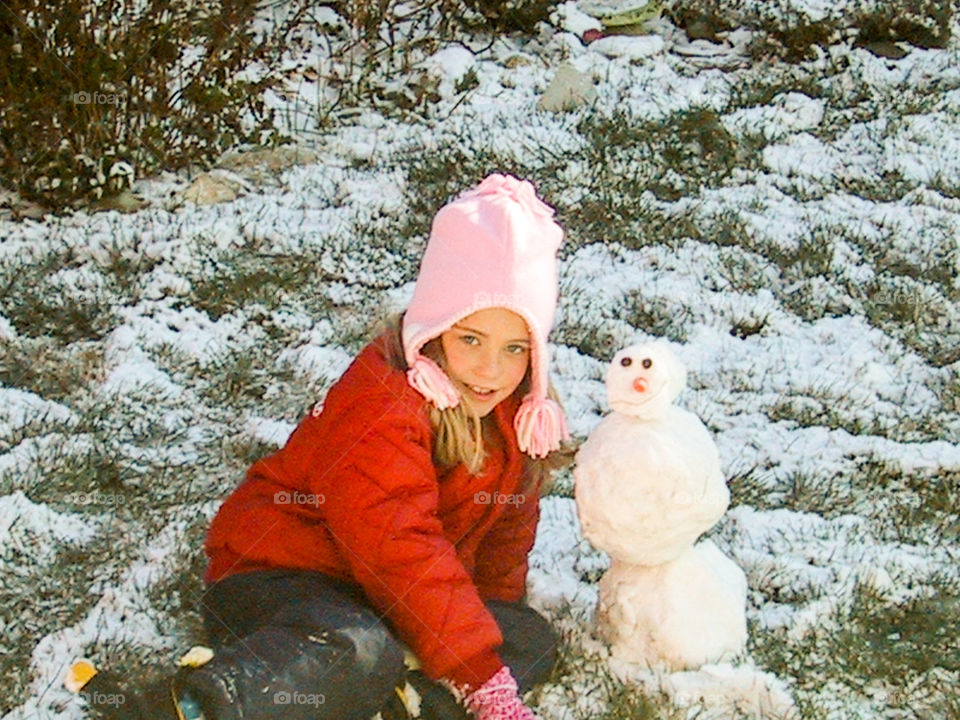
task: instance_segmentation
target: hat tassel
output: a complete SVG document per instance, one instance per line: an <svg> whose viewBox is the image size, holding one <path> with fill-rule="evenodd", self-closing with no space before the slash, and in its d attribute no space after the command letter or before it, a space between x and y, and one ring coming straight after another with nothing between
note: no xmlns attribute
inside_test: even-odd
<svg viewBox="0 0 960 720"><path fill-rule="evenodd" d="M419 354L408 370L407 375L408 383L441 410L456 406L459 402L460 396L443 370L433 361Z"/></svg>
<svg viewBox="0 0 960 720"><path fill-rule="evenodd" d="M543 458L550 452L558 449L562 440L570 439L563 412L558 403L549 398L535 398L528 395L523 401L515 416L514 423L519 449L535 458Z"/></svg>

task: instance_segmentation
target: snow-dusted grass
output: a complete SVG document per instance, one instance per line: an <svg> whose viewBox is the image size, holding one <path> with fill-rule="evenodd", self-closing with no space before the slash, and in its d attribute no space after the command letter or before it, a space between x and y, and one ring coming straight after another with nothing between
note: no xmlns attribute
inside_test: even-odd
<svg viewBox="0 0 960 720"><path fill-rule="evenodd" d="M534 38L478 39L476 56L457 44L412 71L406 86L389 74L396 92L425 81L438 100L331 113L297 69L338 62L335 44L302 42L288 63L292 78L287 117L312 117L318 162L256 177L255 190L227 204L173 207L168 197L186 184L172 175L139 183L148 206L134 214L100 213L0 225L0 562L3 567L0 713L7 719L82 717L81 709L60 685L70 659L84 654L138 678L165 672L178 654L199 640L203 532L213 512L253 460L277 447L344 369L380 317L406 303L433 211L456 192L496 169L533 178L569 232L562 253L560 310L554 336L555 375L576 437L583 439L607 409L601 377L614 349L654 335L673 341L691 373L681 403L701 416L718 441L734 504L711 538L743 567L749 579L750 644L746 656L696 672L670 674L610 666L590 628L597 583L608 561L580 537L567 472L546 500L530 578L530 601L554 620L564 637L562 660L550 683L531 695L543 718L783 717L792 702L802 718L958 717L960 438L960 72L956 39L944 50L914 48L898 62L876 57L843 37L801 63L747 57L726 69L703 67L672 51L673 30L661 23L665 47L644 59L606 57L551 26ZM559 116L535 110L536 101L563 59L591 77L599 94L593 106ZM797 1L778 23L821 6ZM756 13L758 4L729 2L732 13Z"/></svg>

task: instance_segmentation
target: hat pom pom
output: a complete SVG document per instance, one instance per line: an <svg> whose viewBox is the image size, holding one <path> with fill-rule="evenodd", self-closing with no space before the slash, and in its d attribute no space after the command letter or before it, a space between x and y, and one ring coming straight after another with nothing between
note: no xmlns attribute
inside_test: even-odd
<svg viewBox="0 0 960 720"><path fill-rule="evenodd" d="M511 175L493 173L485 178L481 183L471 190L461 193L460 198L465 198L486 195L503 195L511 198L529 213L542 218L551 218L555 212L553 208L539 199L532 183L526 180L521 180Z"/></svg>
<svg viewBox="0 0 960 720"><path fill-rule="evenodd" d="M408 383L441 410L456 406L459 402L460 396L442 369L433 361L419 354L407 372Z"/></svg>
<svg viewBox="0 0 960 720"><path fill-rule="evenodd" d="M519 449L535 458L543 458L550 452L558 449L561 441L570 438L563 412L558 403L549 398L535 398L528 395L523 401L515 416L514 422Z"/></svg>

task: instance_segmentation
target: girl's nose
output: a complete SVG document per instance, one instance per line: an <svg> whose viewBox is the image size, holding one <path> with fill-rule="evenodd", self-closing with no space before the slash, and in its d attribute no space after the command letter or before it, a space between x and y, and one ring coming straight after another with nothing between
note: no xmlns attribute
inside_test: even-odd
<svg viewBox="0 0 960 720"><path fill-rule="evenodd" d="M478 360L475 370L478 377L487 378L496 378L499 374L500 370L499 355L495 352L484 353Z"/></svg>

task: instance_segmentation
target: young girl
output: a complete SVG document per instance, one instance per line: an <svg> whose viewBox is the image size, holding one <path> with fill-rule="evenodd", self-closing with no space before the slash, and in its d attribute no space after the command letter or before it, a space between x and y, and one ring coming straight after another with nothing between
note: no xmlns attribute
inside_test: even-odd
<svg viewBox="0 0 960 720"><path fill-rule="evenodd" d="M537 527L540 472L567 436L564 416L549 387L547 343L557 300L556 254L563 232L529 182L493 174L437 212L410 305L401 318L363 350L317 408L296 429L282 450L255 463L214 519L204 546L209 559L202 609L215 654L206 665L179 674L174 689L182 716L211 720L283 718L287 720L403 717L418 704L422 718L530 719L535 716L522 704L521 693L548 676L555 659L555 635L545 620L523 603L527 563Z"/></svg>

